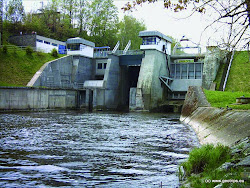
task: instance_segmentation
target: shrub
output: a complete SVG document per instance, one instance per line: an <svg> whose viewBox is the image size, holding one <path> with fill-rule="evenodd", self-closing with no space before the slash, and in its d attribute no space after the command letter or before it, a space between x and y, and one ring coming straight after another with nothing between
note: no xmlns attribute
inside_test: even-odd
<svg viewBox="0 0 250 188"><path fill-rule="evenodd" d="M33 48L29 46L27 46L25 50L26 50L26 54L28 55L32 55L33 51Z"/></svg>
<svg viewBox="0 0 250 188"><path fill-rule="evenodd" d="M44 56L44 55L41 51L37 51L36 54L36 55L40 57Z"/></svg>
<svg viewBox="0 0 250 188"><path fill-rule="evenodd" d="M3 53L7 54L8 48L7 50L7 46L4 45L3 48Z"/></svg>
<svg viewBox="0 0 250 188"><path fill-rule="evenodd" d="M54 47L51 52L51 55L54 57L58 57L58 53L56 49Z"/></svg>
<svg viewBox="0 0 250 188"><path fill-rule="evenodd" d="M189 175L192 173L200 173L204 171L207 171L218 167L229 159L230 159L230 148L226 146L220 145L214 146L211 144L207 144L205 145L204 145L200 148L196 148L191 151L189 155L189 157L187 161L181 164L184 168L187 175Z"/></svg>

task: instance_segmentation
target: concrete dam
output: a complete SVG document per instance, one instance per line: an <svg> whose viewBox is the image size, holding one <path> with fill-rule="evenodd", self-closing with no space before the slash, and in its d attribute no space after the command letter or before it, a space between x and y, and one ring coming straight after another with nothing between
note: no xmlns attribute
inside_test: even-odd
<svg viewBox="0 0 250 188"><path fill-rule="evenodd" d="M141 31L138 36L142 38L142 43L140 50L134 51L129 50L130 41L124 50L118 50L119 46L119 41L112 51L107 47L95 47L94 43L81 38L74 38L68 39L65 43L65 48L67 48L67 56L61 58L47 63L35 74L28 84L26 88L0 88L0 99L1 97L0 109L3 110L51 108L84 108L92 110L109 109L151 110L157 108L164 102L168 101L169 108L174 111L181 111L173 108L174 104L182 104L189 86L202 86L209 89L215 77L220 64L223 60L218 49L214 47L207 48L206 54L196 53L184 53L181 46L176 45L175 49L171 49L172 39L157 31ZM43 105L35 104L31 98L35 98L43 101ZM36 43L41 47L42 39L36 39L32 36ZM23 99L27 98L26 102L16 102ZM43 37L47 46L49 40Z"/></svg>

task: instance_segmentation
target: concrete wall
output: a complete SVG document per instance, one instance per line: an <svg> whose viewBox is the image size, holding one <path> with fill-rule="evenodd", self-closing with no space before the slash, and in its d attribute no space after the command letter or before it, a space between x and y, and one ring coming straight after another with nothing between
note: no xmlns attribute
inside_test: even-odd
<svg viewBox="0 0 250 188"><path fill-rule="evenodd" d="M77 91L75 90L63 90L57 89L29 88L31 87L26 88L4 87L0 87L0 110L24 110L47 109L64 108L62 109L69 108L76 108L77 106Z"/></svg>
<svg viewBox="0 0 250 188"><path fill-rule="evenodd" d="M93 68L92 59L86 57L80 56L67 56L47 63L36 73L32 79L32 83L29 83L28 86L43 86L48 87L69 88L73 88L73 83L78 83L82 84L87 80L91 80L92 78L92 74Z"/></svg>
<svg viewBox="0 0 250 188"><path fill-rule="evenodd" d="M13 44L20 46L27 46L36 47L36 36L35 34L29 35L28 35L22 34L24 35L13 36L9 37L8 41Z"/></svg>
<svg viewBox="0 0 250 188"><path fill-rule="evenodd" d="M222 51L217 47L207 47L207 50L206 55L204 60L203 73L202 87L206 89L210 89L211 84L212 84L216 77L218 69L219 69L220 63L224 63L225 57L226 57L226 53Z"/></svg>
<svg viewBox="0 0 250 188"><path fill-rule="evenodd" d="M104 82L106 83L105 88L105 104L107 108L117 108L117 107L119 103L119 92L120 76L120 72L119 57L114 55L109 55L109 58L107 62L107 69L106 67L104 78Z"/></svg>
<svg viewBox="0 0 250 188"><path fill-rule="evenodd" d="M166 61L166 55L163 53L159 51L155 50L145 50L145 56L142 60L139 76L137 86L137 95L136 103L137 108L143 108L147 110L151 109L157 106L157 101L162 100L163 94L163 86L159 78L161 76L168 76L167 66Z"/></svg>
<svg viewBox="0 0 250 188"><path fill-rule="evenodd" d="M107 67L107 60L109 59L105 58L97 58L99 59L95 59L96 64L95 65L95 74L98 75L104 75L105 73L106 68L105 70L104 68L104 66L105 62ZM102 64L102 69L98 69L98 64Z"/></svg>
<svg viewBox="0 0 250 188"><path fill-rule="evenodd" d="M209 107L209 103L203 97L202 90L196 87L190 87L183 106L180 120L184 123L189 125L193 128L202 144L211 143L216 144L221 143L221 144L230 146L237 141L246 137L250 135L250 128L249 130L250 122L250 111L248 110L242 111L236 110L218 109L220 108Z"/></svg>

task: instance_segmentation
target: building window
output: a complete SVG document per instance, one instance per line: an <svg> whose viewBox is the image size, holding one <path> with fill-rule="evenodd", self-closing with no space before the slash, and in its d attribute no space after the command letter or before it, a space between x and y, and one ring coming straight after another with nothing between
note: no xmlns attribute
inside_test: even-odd
<svg viewBox="0 0 250 188"><path fill-rule="evenodd" d="M182 66L181 79L187 79L187 64L183 64Z"/></svg>
<svg viewBox="0 0 250 188"><path fill-rule="evenodd" d="M202 64L200 63L196 64L195 65L195 78L197 79L201 79L202 77Z"/></svg>
<svg viewBox="0 0 250 188"><path fill-rule="evenodd" d="M107 63L104 63L104 69L106 69Z"/></svg>
<svg viewBox="0 0 250 188"><path fill-rule="evenodd" d="M152 45L157 44L159 40L158 37L144 37L142 43L142 45Z"/></svg>
<svg viewBox="0 0 250 188"><path fill-rule="evenodd" d="M44 41L45 44L50 44L50 42Z"/></svg>
<svg viewBox="0 0 250 188"><path fill-rule="evenodd" d="M180 64L176 64L176 79L180 79Z"/></svg>
<svg viewBox="0 0 250 188"><path fill-rule="evenodd" d="M43 42L43 40L37 39L35 40L38 42L44 43Z"/></svg>
<svg viewBox="0 0 250 188"><path fill-rule="evenodd" d="M194 73L194 64L192 63L190 63L189 66L188 79L194 79L195 78Z"/></svg>
<svg viewBox="0 0 250 188"><path fill-rule="evenodd" d="M68 44L67 47L68 50L71 51L79 51L80 49L80 44Z"/></svg>
<svg viewBox="0 0 250 188"><path fill-rule="evenodd" d="M57 47L57 44L53 43L52 44L52 45Z"/></svg>
<svg viewBox="0 0 250 188"><path fill-rule="evenodd" d="M98 69L102 69L102 63L98 63L97 67Z"/></svg>

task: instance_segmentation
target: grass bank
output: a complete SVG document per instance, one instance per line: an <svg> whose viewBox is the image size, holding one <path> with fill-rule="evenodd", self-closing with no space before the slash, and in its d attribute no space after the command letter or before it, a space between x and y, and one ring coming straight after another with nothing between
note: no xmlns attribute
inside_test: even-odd
<svg viewBox="0 0 250 188"><path fill-rule="evenodd" d="M182 187L203 188L212 188L220 184L219 188L220 187L233 187L237 188L249 186L249 178L244 176L247 175L248 177L248 172L245 171L243 166L246 164L238 161L244 161L249 151L249 140L242 145L241 143L232 148L225 146L219 145L215 146L210 144L204 145L200 148L196 148L191 151L188 160L183 163L179 166L179 177L182 182Z"/></svg>
<svg viewBox="0 0 250 188"><path fill-rule="evenodd" d="M234 92L235 91L250 92L250 82L249 84L250 76L249 72L250 68L250 59L249 57L250 55L248 51L236 51L234 55L228 79L225 90ZM216 83L216 90L219 90L219 88L224 69L226 68L225 64L220 64L219 70L218 70L216 78L214 82Z"/></svg>
<svg viewBox="0 0 250 188"><path fill-rule="evenodd" d="M234 57L231 67L225 91L235 91L250 92L250 59L249 57L250 55L248 51L236 51Z"/></svg>
<svg viewBox="0 0 250 188"><path fill-rule="evenodd" d="M244 95L246 97L250 97L250 92L231 92L227 91L227 92L218 91L204 90L206 97L208 101L211 105L211 106L215 107L219 107L226 108L227 106L234 109L239 109L246 110L250 109L250 104L246 104L238 105L234 104L236 103L236 98L240 97Z"/></svg>
<svg viewBox="0 0 250 188"><path fill-rule="evenodd" d="M30 55L26 55L26 51L22 50L18 51L7 51L7 53L3 53L3 49L0 49L0 86L26 86L27 84L33 76L40 68L43 64L49 61L56 59L55 57L54 57L50 54L38 52L34 52ZM64 55L59 55L60 58Z"/></svg>

